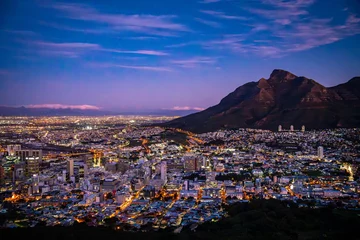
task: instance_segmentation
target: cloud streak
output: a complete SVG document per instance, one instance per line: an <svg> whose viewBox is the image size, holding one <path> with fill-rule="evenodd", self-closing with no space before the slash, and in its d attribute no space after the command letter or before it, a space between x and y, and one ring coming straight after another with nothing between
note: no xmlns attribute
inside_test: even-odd
<svg viewBox="0 0 360 240"><path fill-rule="evenodd" d="M90 22L97 24L110 26L113 30L120 31L130 31L162 36L169 34L181 32L186 32L191 31L184 25L180 24L173 21L176 17L171 15L144 15L146 14L132 15L118 14L104 13L97 10L86 5L81 4L61 3L55 3L55 4L48 6L61 12L65 14L65 17L70 19L79 20Z"/></svg>
<svg viewBox="0 0 360 240"><path fill-rule="evenodd" d="M205 110L205 108L197 107L181 106L173 106L175 107L164 109L165 110L174 110L178 111L193 110L200 111Z"/></svg>
<svg viewBox="0 0 360 240"><path fill-rule="evenodd" d="M221 27L221 24L217 22L203 19L201 18L195 18L195 20L199 22L212 27L217 28Z"/></svg>
<svg viewBox="0 0 360 240"><path fill-rule="evenodd" d="M163 72L172 72L172 69L167 67L156 66L138 65L126 65L122 64L106 63L90 63L86 65L93 67L108 68L122 68L127 69L142 70L146 71Z"/></svg>
<svg viewBox="0 0 360 240"><path fill-rule="evenodd" d="M217 62L217 58L205 57L195 57L188 59L176 60L172 60L171 63L184 68L194 68L201 65L211 65L216 63Z"/></svg>
<svg viewBox="0 0 360 240"><path fill-rule="evenodd" d="M150 50L138 50L132 51L124 50L108 49L104 49L102 50L116 53L135 54L144 55L161 56L165 56L169 55L168 53L160 51Z"/></svg>
<svg viewBox="0 0 360 240"><path fill-rule="evenodd" d="M224 19L235 20L248 20L248 18L240 16L228 15L223 12L210 10L200 10L200 12L211 16Z"/></svg>
<svg viewBox="0 0 360 240"><path fill-rule="evenodd" d="M25 107L30 108L41 108L58 109L70 109L87 110L100 110L100 108L96 106L90 105L73 105L55 104L36 104L32 105L28 105Z"/></svg>

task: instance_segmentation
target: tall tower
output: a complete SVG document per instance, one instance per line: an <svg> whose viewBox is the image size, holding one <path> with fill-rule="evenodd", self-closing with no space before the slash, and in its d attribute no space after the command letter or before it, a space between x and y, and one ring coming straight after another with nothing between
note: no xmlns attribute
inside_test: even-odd
<svg viewBox="0 0 360 240"><path fill-rule="evenodd" d="M304 132L305 132L305 125L302 125L301 131Z"/></svg>
<svg viewBox="0 0 360 240"><path fill-rule="evenodd" d="M281 132L282 130L282 125L279 125L278 127L278 131Z"/></svg>
<svg viewBox="0 0 360 240"><path fill-rule="evenodd" d="M39 166L42 161L42 150L15 150L15 156L19 157L21 162L24 162L26 165L26 172L27 176L31 176L35 174L39 174Z"/></svg>
<svg viewBox="0 0 360 240"><path fill-rule="evenodd" d="M290 127L290 131L294 131L294 126L292 124Z"/></svg>
<svg viewBox="0 0 360 240"><path fill-rule="evenodd" d="M67 162L67 172L69 173L69 177L75 176L74 175L74 160L72 159L68 159Z"/></svg>
<svg viewBox="0 0 360 240"><path fill-rule="evenodd" d="M16 151L20 151L21 149L21 145L8 145L7 147L7 151L9 156L14 156Z"/></svg>
<svg viewBox="0 0 360 240"><path fill-rule="evenodd" d="M164 182L165 184L167 180L167 163L166 161L162 161L161 164L161 178Z"/></svg>
<svg viewBox="0 0 360 240"><path fill-rule="evenodd" d="M317 152L318 158L322 159L324 156L324 150L322 146L320 146L317 148Z"/></svg>

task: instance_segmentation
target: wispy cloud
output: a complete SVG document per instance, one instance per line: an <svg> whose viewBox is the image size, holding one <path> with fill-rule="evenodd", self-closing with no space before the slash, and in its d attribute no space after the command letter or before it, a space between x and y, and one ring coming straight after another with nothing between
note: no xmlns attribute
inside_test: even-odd
<svg viewBox="0 0 360 240"><path fill-rule="evenodd" d="M162 56L166 56L169 55L168 53L160 51L150 50L140 50L130 51L126 50L108 49L104 49L102 50L107 51L117 53L134 54L145 55Z"/></svg>
<svg viewBox="0 0 360 240"><path fill-rule="evenodd" d="M169 34L180 32L185 32L190 30L184 25L174 22L176 16L168 15L136 15L114 14L101 12L87 5L80 4L64 3L55 3L48 6L64 13L67 18L86 21L109 26L113 29L119 31L128 31L139 32L148 34L153 35L158 35L162 36Z"/></svg>
<svg viewBox="0 0 360 240"><path fill-rule="evenodd" d="M133 37L128 37L125 39L138 40L154 40L159 39L158 37L148 36L137 36Z"/></svg>
<svg viewBox="0 0 360 240"><path fill-rule="evenodd" d="M188 46L193 45L197 45L200 43L195 41L193 42L189 42L174 44L166 46L168 48L176 48Z"/></svg>
<svg viewBox="0 0 360 240"><path fill-rule="evenodd" d="M90 51L98 50L102 49L100 45L92 43L76 42L58 42L36 41L25 41L21 40L19 41L27 45L28 45L27 52L48 56L55 56L60 57L75 58L86 53Z"/></svg>
<svg viewBox="0 0 360 240"><path fill-rule="evenodd" d="M106 28L101 29L101 28L92 29L78 28L71 27L64 25L56 23L40 21L40 23L41 25L53 28L60 30L70 31L75 32L79 32L93 34L97 34L112 33L110 32L115 33L112 29Z"/></svg>
<svg viewBox="0 0 360 240"><path fill-rule="evenodd" d="M34 41L30 43L34 44L32 45L37 45L43 47L48 47L58 49L75 49L73 48L82 49L98 49L101 47L97 44L90 43L76 42L72 42L58 43L52 42L38 41Z"/></svg>
<svg viewBox="0 0 360 240"><path fill-rule="evenodd" d="M19 30L3 29L5 30L1 30L3 31L11 34L25 36L34 36L37 34L33 31L25 30Z"/></svg>
<svg viewBox="0 0 360 240"><path fill-rule="evenodd" d="M281 57L291 53L306 50L335 42L353 35L360 34L360 18L355 15L349 15L344 22L335 24L332 18L318 18L310 14L308 9L316 0L261 0L262 4L256 8L244 8L248 11L253 14L251 21L246 24L250 30L244 31L240 34L224 35L216 39L199 42L200 45L207 49L229 50L234 53L241 54L254 54L266 57ZM221 16L222 12L210 11L201 11L215 16Z"/></svg>
<svg viewBox="0 0 360 240"><path fill-rule="evenodd" d="M28 105L25 107L30 108L41 108L58 109L71 109L88 110L99 110L100 108L96 106L90 105L73 105L55 104L37 104L33 105Z"/></svg>
<svg viewBox="0 0 360 240"><path fill-rule="evenodd" d="M195 20L199 22L212 27L217 28L221 27L221 24L217 22L203 19L201 18L195 18Z"/></svg>
<svg viewBox="0 0 360 240"><path fill-rule="evenodd" d="M188 68L192 68L196 67L200 65L211 65L216 63L217 62L217 58L207 57L194 57L189 59L175 60L173 60L170 62L181 67Z"/></svg>
<svg viewBox="0 0 360 240"><path fill-rule="evenodd" d="M210 15L214 17L225 19L234 20L248 20L248 18L242 16L228 15L223 12L218 11L206 10L201 10L199 11L205 14Z"/></svg>
<svg viewBox="0 0 360 240"><path fill-rule="evenodd" d="M94 62L92 63L88 63L87 65L92 67L109 68L122 68L126 69L143 70L148 71L165 72L172 72L172 69L167 67L153 66L141 65L128 65L109 63L98 63Z"/></svg>
<svg viewBox="0 0 360 240"><path fill-rule="evenodd" d="M222 1L223 0L203 0L199 1L199 3L208 4L210 3L214 3Z"/></svg>
<svg viewBox="0 0 360 240"><path fill-rule="evenodd" d="M182 106L175 106L171 108L164 108L164 110L174 110L179 111L190 110L201 111L205 109L205 108L198 107Z"/></svg>

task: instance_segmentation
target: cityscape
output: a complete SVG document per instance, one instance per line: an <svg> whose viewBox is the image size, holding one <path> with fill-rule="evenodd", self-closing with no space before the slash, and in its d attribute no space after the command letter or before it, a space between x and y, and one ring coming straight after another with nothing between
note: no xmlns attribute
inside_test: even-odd
<svg viewBox="0 0 360 240"><path fill-rule="evenodd" d="M0 0L0 232L3 239L31 239L74 240L85 239L208 240L300 240L359 239L360 207L360 0L112 0Z"/></svg>
<svg viewBox="0 0 360 240"><path fill-rule="evenodd" d="M239 202L248 202L254 199L273 199L294 201L300 208L321 208L334 205L340 208L356 210L360 209L359 200L360 187L358 182L359 176L359 129L339 129L307 130L305 126L279 126L277 131L245 129L222 130L198 134L178 129L154 126L169 119L169 117L112 116L108 117L1 117L1 184L2 212L7 212L6 203L12 203L23 217L15 220L9 219L2 223L2 227L32 227L42 223L48 226L67 226L84 222L89 226L110 226L118 230L139 230L148 231L166 229L179 233L184 226L193 229L205 222L216 222L228 215L223 206Z"/></svg>

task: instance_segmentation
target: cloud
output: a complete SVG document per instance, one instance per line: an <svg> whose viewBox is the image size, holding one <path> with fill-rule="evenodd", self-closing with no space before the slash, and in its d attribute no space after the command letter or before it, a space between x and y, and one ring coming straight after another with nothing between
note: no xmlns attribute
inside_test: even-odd
<svg viewBox="0 0 360 240"><path fill-rule="evenodd" d="M228 15L222 12L209 10L201 10L199 11L205 14L224 19L235 20L248 20L248 18L240 16Z"/></svg>
<svg viewBox="0 0 360 240"><path fill-rule="evenodd" d="M134 37L129 37L126 39L137 40L153 40L158 39L158 37L146 36L138 36Z"/></svg>
<svg viewBox="0 0 360 240"><path fill-rule="evenodd" d="M88 63L87 65L92 67L111 68L122 68L126 69L143 70L147 71L164 72L171 72L172 70L171 68L155 66L148 66L142 65L144 66L136 65L126 65L110 63Z"/></svg>
<svg viewBox="0 0 360 240"><path fill-rule="evenodd" d="M206 20L199 18L195 18L195 20L199 22L212 27L217 28L221 27L221 23L220 25L219 23L214 21Z"/></svg>
<svg viewBox="0 0 360 240"><path fill-rule="evenodd" d="M24 36L35 36L36 34L35 32L26 30L15 30L6 29L2 30L2 31L12 34Z"/></svg>
<svg viewBox="0 0 360 240"><path fill-rule="evenodd" d="M54 28L60 30L70 31L75 32L79 32L88 34L99 34L110 33L114 33L116 32L111 29L105 29L107 28L102 29L100 28L94 29L90 29L76 28L63 25L55 23L40 21L40 25L41 24L48 27Z"/></svg>
<svg viewBox="0 0 360 240"><path fill-rule="evenodd" d="M166 46L166 48L176 48L192 45L198 45L199 43L200 42L195 42L196 41L192 42L188 42L176 44L174 44Z"/></svg>
<svg viewBox="0 0 360 240"><path fill-rule="evenodd" d="M206 41L198 42L203 48L230 51L236 54L253 54L265 57L282 57L291 53L303 51L335 42L360 33L360 17L350 13L343 23L335 23L332 18L319 18L310 14L308 9L316 0L261 0L262 5L257 5L257 8L243 8L253 14L253 17L244 25L248 27L243 29L241 34L226 34L216 39ZM219 16L224 13L214 11L201 11L215 16Z"/></svg>
<svg viewBox="0 0 360 240"><path fill-rule="evenodd" d="M92 43L76 42L58 42L36 41L29 41L19 40L19 41L29 46L26 51L37 54L41 55L62 57L73 58L79 57L79 56L84 54L89 51L100 50L103 48L100 45Z"/></svg>
<svg viewBox="0 0 360 240"><path fill-rule="evenodd" d="M212 3L214 3L222 1L223 0L201 0L203 1L199 1L199 3L207 4Z"/></svg>
<svg viewBox="0 0 360 240"><path fill-rule="evenodd" d="M28 105L25 107L30 108L42 108L59 109L72 109L89 110L98 110L101 108L91 105L73 105L55 104L36 104L34 105Z"/></svg>
<svg viewBox="0 0 360 240"><path fill-rule="evenodd" d="M165 56L169 55L168 53L160 51L148 50L138 50L132 51L124 50L108 49L104 49L102 50L116 53L135 54L146 55L161 56Z"/></svg>
<svg viewBox="0 0 360 240"><path fill-rule="evenodd" d="M99 49L100 47L100 45L91 43L75 42L69 42L59 43L40 41L35 41L31 42L33 45L37 45L43 47L48 47L58 49L75 49L73 48L80 49Z"/></svg>
<svg viewBox="0 0 360 240"><path fill-rule="evenodd" d="M178 111L191 110L201 111L205 109L206 108L197 107L181 106L174 106L174 107L166 109L163 110L174 110Z"/></svg>
<svg viewBox="0 0 360 240"><path fill-rule="evenodd" d="M173 60L170 62L181 67L188 68L192 68L196 67L200 65L209 65L214 64L217 62L217 58L205 57L192 57L194 58L179 60Z"/></svg>
<svg viewBox="0 0 360 240"><path fill-rule="evenodd" d="M171 35L174 32L185 32L190 31L186 26L175 22L173 20L176 16L166 15L146 15L142 14L138 15L113 14L101 12L95 9L83 4L61 3L56 3L47 6L64 13L66 18L91 22L98 25L104 25L109 26L113 29L119 31L128 31L139 32L154 35L158 35L163 36L169 34Z"/></svg>

